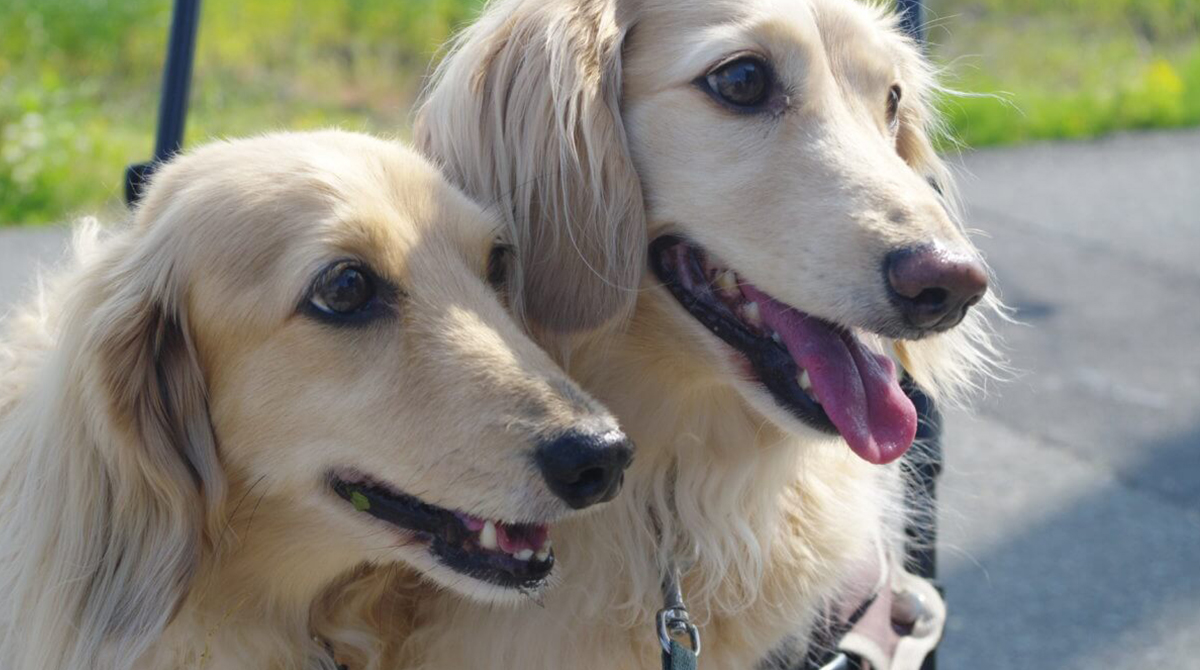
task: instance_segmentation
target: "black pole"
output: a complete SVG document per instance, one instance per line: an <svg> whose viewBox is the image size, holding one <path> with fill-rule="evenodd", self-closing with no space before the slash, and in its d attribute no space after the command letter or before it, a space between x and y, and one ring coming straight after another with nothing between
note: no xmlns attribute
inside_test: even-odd
<svg viewBox="0 0 1200 670"><path fill-rule="evenodd" d="M169 36L168 51L163 73L163 87L160 102L156 140L152 162L131 165L127 168L125 195L127 205L132 206L136 204L150 176L158 165L166 161L182 148L193 65L199 14L200 0L175 0Z"/></svg>

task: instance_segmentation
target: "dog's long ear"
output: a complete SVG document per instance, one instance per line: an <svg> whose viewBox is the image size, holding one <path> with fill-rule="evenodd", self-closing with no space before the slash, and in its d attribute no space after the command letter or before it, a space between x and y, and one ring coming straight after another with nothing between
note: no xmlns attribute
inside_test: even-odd
<svg viewBox="0 0 1200 670"><path fill-rule="evenodd" d="M18 625L7 632L34 631L31 641L4 641L16 668L130 668L169 622L181 602L200 559L206 517L224 500L224 485L207 411L205 386L180 300L182 291L160 235L138 229L109 241L98 258L87 262L65 292L65 311L55 319L61 326L56 352L38 380L36 393L47 403L26 432L23 448L30 454L22 480L4 493L6 524L15 516L21 528L3 540L22 542L19 564L6 569L4 588Z"/></svg>
<svg viewBox="0 0 1200 670"><path fill-rule="evenodd" d="M513 300L520 315L542 333L571 333L593 329L630 313L645 260L646 236L641 188L629 156L620 110L622 86L622 46L633 20L619 9L617 0L588 1L499 0L490 4L482 17L461 35L437 70L416 120L416 140L470 196L498 208L508 224L520 259Z"/></svg>
<svg viewBox="0 0 1200 670"><path fill-rule="evenodd" d="M182 281L166 244L155 245L152 231L148 247L119 263L105 283L116 289L94 315L93 328L85 345L95 356L99 396L106 402L113 440L110 458L111 514L107 549L83 615L98 625L103 622L114 636L135 639L164 625L180 601L199 560L206 518L213 518L224 499L224 483L208 413L206 388L187 322Z"/></svg>

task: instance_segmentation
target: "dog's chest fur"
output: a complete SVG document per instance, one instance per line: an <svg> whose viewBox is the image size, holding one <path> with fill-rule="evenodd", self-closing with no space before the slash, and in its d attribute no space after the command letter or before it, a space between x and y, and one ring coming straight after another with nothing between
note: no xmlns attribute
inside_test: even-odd
<svg viewBox="0 0 1200 670"><path fill-rule="evenodd" d="M571 372L618 415L638 448L622 494L603 509L555 529L555 545L561 568L560 583L546 594L544 608L531 603L517 609L482 607L454 597L438 597L421 604L420 625L404 645L408 668L541 668L652 669L660 666L653 616L662 605L660 563L669 555L688 565L683 584L685 601L703 636L702 669L750 669L790 636L805 637L823 605L836 596L861 561L871 561L879 542L890 543L894 512L900 511L898 469L868 465L835 440L813 443L782 434L747 407L735 392L688 367L686 348L656 335L662 324L649 307L635 319L634 329L606 347L594 366L585 353L572 359Z"/></svg>

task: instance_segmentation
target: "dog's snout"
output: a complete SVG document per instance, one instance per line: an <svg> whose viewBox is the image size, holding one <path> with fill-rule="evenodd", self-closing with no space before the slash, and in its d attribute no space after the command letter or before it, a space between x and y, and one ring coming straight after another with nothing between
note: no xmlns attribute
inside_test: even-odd
<svg viewBox="0 0 1200 670"><path fill-rule="evenodd" d="M535 453L535 460L550 490L575 510L611 500L618 493L623 480L623 474L632 459L632 447L627 437L617 429L604 432L571 431L539 446Z"/></svg>
<svg viewBox="0 0 1200 670"><path fill-rule="evenodd" d="M904 318L910 326L924 330L944 330L958 324L964 317L968 309L980 301L988 289L987 273L980 259L973 254L954 253L937 246L924 246L894 250L886 258L885 269L890 291Z"/></svg>

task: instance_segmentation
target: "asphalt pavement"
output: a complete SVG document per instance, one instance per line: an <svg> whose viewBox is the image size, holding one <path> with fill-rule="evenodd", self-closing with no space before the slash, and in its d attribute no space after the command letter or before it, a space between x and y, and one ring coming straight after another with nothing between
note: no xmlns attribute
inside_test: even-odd
<svg viewBox="0 0 1200 670"><path fill-rule="evenodd" d="M1023 324L1002 327L1018 377L976 404L974 416L954 412L949 422L942 516L942 569L952 614L941 660L946 669L1067 669L1200 668L1200 262L1200 130L1119 136L1095 142L1039 145L967 155L962 185L972 227L984 232L976 239L996 271L1003 296Z"/></svg>
<svg viewBox="0 0 1200 670"><path fill-rule="evenodd" d="M1001 326L1016 377L991 389L970 411L949 412L941 511L941 568L951 614L939 664L945 670L1200 668L1200 262L1200 129L1119 136L1094 142L1054 143L972 153L959 159L970 224L996 272L1001 292L1021 323ZM37 267L60 259L66 232L52 229L0 229L0 314L11 305L34 279Z"/></svg>

